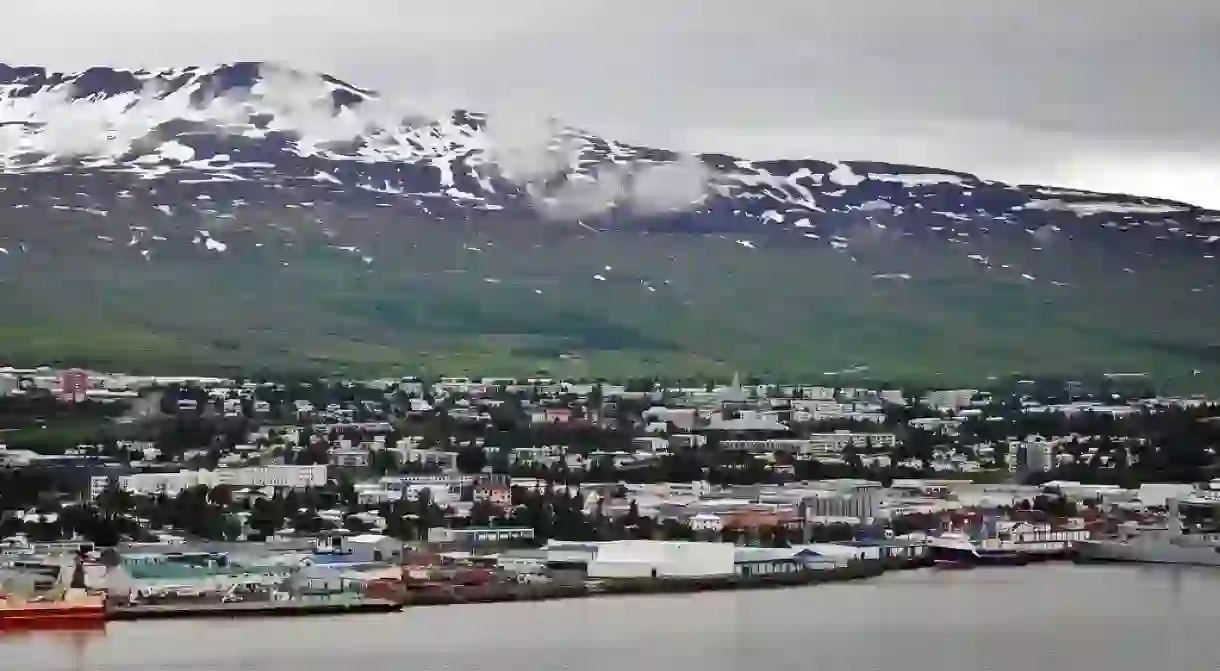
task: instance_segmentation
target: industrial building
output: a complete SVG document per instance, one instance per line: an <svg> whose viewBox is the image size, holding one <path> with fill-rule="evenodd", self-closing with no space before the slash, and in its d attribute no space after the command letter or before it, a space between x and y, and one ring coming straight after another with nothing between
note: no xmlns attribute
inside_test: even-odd
<svg viewBox="0 0 1220 671"><path fill-rule="evenodd" d="M587 573L590 578L615 578L662 577L685 578L730 576L735 574L735 559L737 547L729 543L712 543L672 541L626 540L598 544L587 566Z"/></svg>
<svg viewBox="0 0 1220 671"><path fill-rule="evenodd" d="M404 542L392 537L380 534L363 534L357 535L333 534L319 537L315 549L315 557L328 555L340 557L344 563L356 564L389 562L396 563L403 559Z"/></svg>
<svg viewBox="0 0 1220 671"><path fill-rule="evenodd" d="M482 528L459 528L435 527L428 530L428 543L449 544L461 547L530 540L534 537L534 530L528 527Z"/></svg>
<svg viewBox="0 0 1220 671"><path fill-rule="evenodd" d="M1043 473L1048 472L1053 468L1055 451L1053 442L1047 440L1034 438L1028 438L1019 445L1018 452L1018 466L1024 473Z"/></svg>
<svg viewBox="0 0 1220 671"><path fill-rule="evenodd" d="M829 570L837 567L843 563L808 548L737 547L735 552L734 561L735 574L740 577L757 577L795 573L805 570Z"/></svg>
<svg viewBox="0 0 1220 671"><path fill-rule="evenodd" d="M844 489L815 491L802 499L806 521L811 522L855 521L867 525L880 516L883 493L880 487L853 487Z"/></svg>
<svg viewBox="0 0 1220 671"><path fill-rule="evenodd" d="M625 540L601 542L549 542L538 560L548 566L583 566L589 579L672 578L685 579L706 578L753 577L830 569L842 563L842 559L824 556L811 547L790 548L740 547L730 543L682 541Z"/></svg>

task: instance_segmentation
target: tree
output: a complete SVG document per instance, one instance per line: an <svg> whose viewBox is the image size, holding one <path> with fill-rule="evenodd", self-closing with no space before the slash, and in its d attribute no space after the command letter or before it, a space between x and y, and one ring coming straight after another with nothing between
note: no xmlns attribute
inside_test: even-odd
<svg viewBox="0 0 1220 671"><path fill-rule="evenodd" d="M219 485L210 490L208 494L208 498L211 503L222 508L226 508L232 504L233 500L233 495L232 488L227 485Z"/></svg>
<svg viewBox="0 0 1220 671"><path fill-rule="evenodd" d="M396 453L388 449L373 450L371 458L370 467L373 473L379 476L384 476L391 473L398 473L402 467Z"/></svg>
<svg viewBox="0 0 1220 671"><path fill-rule="evenodd" d="M344 520L344 527L349 530L355 533L364 533L370 531L371 527L364 520L357 516L353 515L349 515Z"/></svg>
<svg viewBox="0 0 1220 671"><path fill-rule="evenodd" d="M682 523L677 520L671 518L665 519L662 523L662 533L666 540L694 540L695 535L693 531L689 526Z"/></svg>
<svg viewBox="0 0 1220 671"><path fill-rule="evenodd" d="M329 463L329 450L327 444L323 441L311 441L305 448L298 451L295 457L295 463L298 465L324 465Z"/></svg>
<svg viewBox="0 0 1220 671"><path fill-rule="evenodd" d="M418 518L417 522L418 528L418 538L425 539L428 537L428 531L432 526L434 521L439 517L440 511L433 501L432 490L426 487L418 492L417 498Z"/></svg>
<svg viewBox="0 0 1220 671"><path fill-rule="evenodd" d="M456 459L457 468L464 474L473 474L482 472L488 461L485 451L472 441L459 450Z"/></svg>
<svg viewBox="0 0 1220 671"><path fill-rule="evenodd" d="M353 507L358 503L358 496L355 487L355 481L353 476L349 472L345 472L340 475L338 482L338 490L337 492L339 500L344 506Z"/></svg>
<svg viewBox="0 0 1220 671"><path fill-rule="evenodd" d="M452 443L453 426L449 416L442 408L427 419L423 424L420 445L421 449L431 449L448 450Z"/></svg>
<svg viewBox="0 0 1220 671"><path fill-rule="evenodd" d="M624 519L625 526L630 527L638 525L640 520L640 515L637 502L634 498L629 502L629 507Z"/></svg>
<svg viewBox="0 0 1220 671"><path fill-rule="evenodd" d="M604 404L604 390L600 381L594 385L589 394L588 399L588 403L589 409L595 413L594 420L600 423Z"/></svg>
<svg viewBox="0 0 1220 671"><path fill-rule="evenodd" d="M273 536L283 523L284 519L283 510L277 508L274 502L263 499L258 499L254 501L250 516L247 521L249 527L265 538Z"/></svg>
<svg viewBox="0 0 1220 671"><path fill-rule="evenodd" d="M491 502L485 499L479 499L474 501L470 513L470 522L472 526L479 527L484 527L489 525L492 517L498 512Z"/></svg>
<svg viewBox="0 0 1220 671"><path fill-rule="evenodd" d="M852 471L857 473L863 469L863 463L860 455L857 449L853 443L849 441L842 451L843 459L845 463Z"/></svg>
<svg viewBox="0 0 1220 671"><path fill-rule="evenodd" d="M242 531L242 525L238 518L232 515L224 515L219 518L220 522L219 527L219 537L226 541L236 541L241 537Z"/></svg>

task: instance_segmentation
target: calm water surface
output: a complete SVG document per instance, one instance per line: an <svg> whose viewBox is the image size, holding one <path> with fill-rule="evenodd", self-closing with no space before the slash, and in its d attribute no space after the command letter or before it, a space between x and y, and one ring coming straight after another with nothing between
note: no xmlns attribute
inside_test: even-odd
<svg viewBox="0 0 1220 671"><path fill-rule="evenodd" d="M1213 669L1220 663L1220 570L1047 566L954 572L923 571L894 573L866 582L769 591L424 608L388 615L228 621L159 621L111 624L99 635L42 634L0 638L0 668L29 671L109 669L368 671L411 669L471 669L616 671L777 669L862 670L889 668L916 671L1071 669L1122 671Z"/></svg>

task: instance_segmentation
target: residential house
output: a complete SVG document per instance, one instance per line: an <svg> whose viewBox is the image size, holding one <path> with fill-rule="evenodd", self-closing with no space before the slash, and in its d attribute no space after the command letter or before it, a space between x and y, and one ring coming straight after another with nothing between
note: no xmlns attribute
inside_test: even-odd
<svg viewBox="0 0 1220 671"><path fill-rule="evenodd" d="M370 462L370 451L364 446L353 446L349 447L341 447L330 451L329 456L329 463L333 466L347 468L361 468L368 467Z"/></svg>
<svg viewBox="0 0 1220 671"><path fill-rule="evenodd" d="M501 528L475 527L455 529L442 527L435 527L428 530L428 543L449 544L460 546L469 546L528 540L534 538L534 530L530 528L507 527Z"/></svg>

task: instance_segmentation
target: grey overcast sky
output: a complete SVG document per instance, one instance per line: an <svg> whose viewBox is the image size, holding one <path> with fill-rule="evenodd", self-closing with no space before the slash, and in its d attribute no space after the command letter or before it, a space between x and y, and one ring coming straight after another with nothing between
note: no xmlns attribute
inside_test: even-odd
<svg viewBox="0 0 1220 671"><path fill-rule="evenodd" d="M268 59L327 73L426 106L449 105L550 115L615 138L691 151L723 151L753 158L808 157L904 162L971 171L986 177L1169 197L1220 207L1220 0L600 0L42 0L5 6L0 61L76 69L92 65L163 66Z"/></svg>

